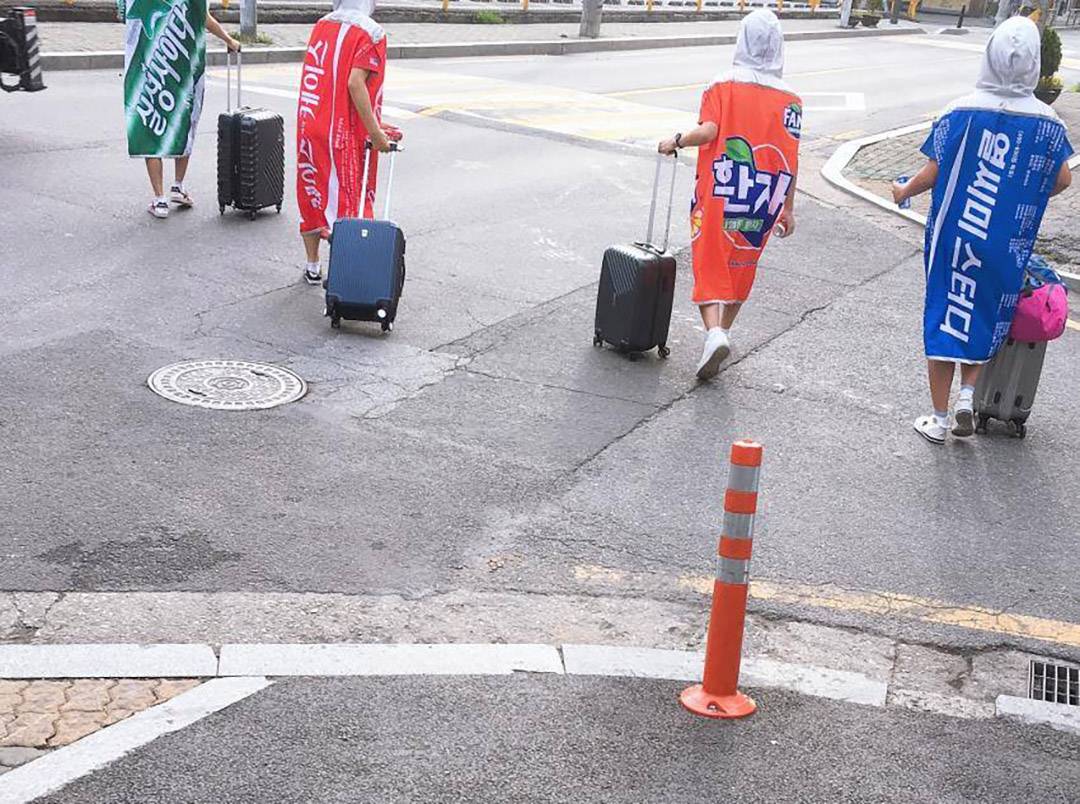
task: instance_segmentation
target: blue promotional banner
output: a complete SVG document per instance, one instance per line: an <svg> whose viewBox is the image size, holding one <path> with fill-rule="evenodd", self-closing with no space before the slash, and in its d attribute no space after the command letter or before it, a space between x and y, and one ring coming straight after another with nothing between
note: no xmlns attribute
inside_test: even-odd
<svg viewBox="0 0 1080 804"><path fill-rule="evenodd" d="M927 358L965 363L981 363L990 360L1008 335L1027 264L1060 166L1073 152L1062 123L1054 118L986 109L955 109L937 120L922 150L925 155L938 163L939 171L926 232L926 301L924 323L924 339Z"/></svg>

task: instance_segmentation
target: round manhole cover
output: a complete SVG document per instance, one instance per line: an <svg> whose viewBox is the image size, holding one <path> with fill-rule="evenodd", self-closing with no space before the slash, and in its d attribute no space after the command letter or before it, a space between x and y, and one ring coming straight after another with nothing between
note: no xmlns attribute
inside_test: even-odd
<svg viewBox="0 0 1080 804"><path fill-rule="evenodd" d="M216 410L257 410L271 408L298 400L307 392L306 383L293 372L271 365L239 360L200 360L177 363L156 370L147 380L149 387L160 396L182 404Z"/></svg>

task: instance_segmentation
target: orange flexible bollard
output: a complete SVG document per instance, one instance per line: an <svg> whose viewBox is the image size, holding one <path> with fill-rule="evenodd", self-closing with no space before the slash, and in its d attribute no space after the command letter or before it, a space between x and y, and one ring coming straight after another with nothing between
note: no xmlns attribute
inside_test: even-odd
<svg viewBox="0 0 1080 804"><path fill-rule="evenodd" d="M731 450L731 464L725 500L725 510L720 540L702 683L685 689L680 696L680 703L692 713L711 718L744 718L756 711L756 703L738 690L753 533L762 458L762 446L753 441L741 440L734 443Z"/></svg>

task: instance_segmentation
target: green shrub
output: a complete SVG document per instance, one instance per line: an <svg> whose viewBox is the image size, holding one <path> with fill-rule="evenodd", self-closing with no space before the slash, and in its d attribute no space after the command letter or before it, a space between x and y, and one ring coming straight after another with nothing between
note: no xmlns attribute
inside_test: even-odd
<svg viewBox="0 0 1080 804"><path fill-rule="evenodd" d="M475 22L481 24L503 24L505 21L503 17L496 11L484 9L477 12L474 18Z"/></svg>
<svg viewBox="0 0 1080 804"><path fill-rule="evenodd" d="M883 0L866 0L865 7L871 14L880 15L883 9Z"/></svg>
<svg viewBox="0 0 1080 804"><path fill-rule="evenodd" d="M1042 32L1041 53L1041 63L1040 76L1052 76L1059 70L1062 56L1061 40L1056 30L1048 26Z"/></svg>

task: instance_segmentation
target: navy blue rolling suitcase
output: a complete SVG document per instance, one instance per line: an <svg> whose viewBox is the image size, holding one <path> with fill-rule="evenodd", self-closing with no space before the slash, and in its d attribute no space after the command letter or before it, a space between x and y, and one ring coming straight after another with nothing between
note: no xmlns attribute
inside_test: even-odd
<svg viewBox="0 0 1080 804"><path fill-rule="evenodd" d="M401 229L389 220L390 204L395 156L399 149L395 146L390 155L385 206L383 220L352 218L338 220L334 225L330 241L330 256L328 272L324 285L326 292L325 315L330 318L332 327L339 328L341 319L380 322L383 332L392 331L405 279L405 237ZM367 188L370 150L365 153L365 163L362 188Z"/></svg>

